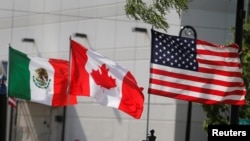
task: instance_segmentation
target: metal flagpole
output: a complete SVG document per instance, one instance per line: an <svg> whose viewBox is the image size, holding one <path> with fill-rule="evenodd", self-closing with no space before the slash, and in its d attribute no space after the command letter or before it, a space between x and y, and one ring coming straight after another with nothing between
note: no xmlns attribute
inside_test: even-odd
<svg viewBox="0 0 250 141"><path fill-rule="evenodd" d="M179 33L179 36L184 37L188 37L189 39L191 35L192 38L192 35L195 40L197 39L197 34L195 29L191 26L184 26L182 27L181 28L181 29ZM186 129L186 133L185 140L188 141L190 140L190 136L191 124L192 106L192 102L189 101L188 104L187 116Z"/></svg>
<svg viewBox="0 0 250 141"><path fill-rule="evenodd" d="M146 130L146 140L144 141L148 141L148 137L149 123L149 119L150 105L150 94L148 94L148 104L147 113L147 117Z"/></svg>
<svg viewBox="0 0 250 141"><path fill-rule="evenodd" d="M235 43L239 45L239 52L241 52L242 48L242 39L243 25L243 21L245 16L244 5L244 0L237 0L237 6L236 15L235 32ZM235 105L231 105L231 113L230 124L235 125L239 124L239 107Z"/></svg>
<svg viewBox="0 0 250 141"><path fill-rule="evenodd" d="M150 140L148 138L149 133L148 135L149 131L148 133L149 129L149 122L150 108L150 95L152 95L148 93L148 100L147 109L147 113L146 128L146 136L145 141L146 141ZM136 28L133 30L147 33L147 30L142 28ZM152 25L152 30L154 28ZM151 42L152 44L152 41Z"/></svg>
<svg viewBox="0 0 250 141"><path fill-rule="evenodd" d="M0 139L1 141L5 141L6 140L6 136L7 130L6 132L7 124L7 97L8 99L7 95L7 91L6 93L7 88L5 82L6 84L6 79L7 79L4 73L4 69L1 63L0 68L0 132L1 130L0 135Z"/></svg>
<svg viewBox="0 0 250 141"><path fill-rule="evenodd" d="M70 35L69 42L70 42L69 45L69 60L68 75L68 83L67 92L69 97L67 99L68 102L67 103L68 105L68 103L70 99L70 78L71 62L71 52L72 46L71 42L72 38ZM67 110L67 104L66 106L63 107L63 121L62 134L61 141L65 141L66 123L67 119L66 118L67 114L66 116Z"/></svg>
<svg viewBox="0 0 250 141"><path fill-rule="evenodd" d="M9 141L13 140L12 139L13 133L12 135L13 125L13 117L14 111L12 105L11 108L10 115L11 113L10 118L10 122L9 135Z"/></svg>

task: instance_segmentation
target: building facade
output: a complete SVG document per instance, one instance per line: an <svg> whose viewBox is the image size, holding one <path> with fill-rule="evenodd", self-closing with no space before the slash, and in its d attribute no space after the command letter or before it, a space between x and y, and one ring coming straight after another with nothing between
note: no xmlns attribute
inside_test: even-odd
<svg viewBox="0 0 250 141"><path fill-rule="evenodd" d="M131 71L134 75L139 85L144 87L143 93L145 97L144 110L141 119L135 119L124 113L116 109L102 106L93 99L88 97L78 97L78 104L74 106L55 108L35 103L20 100L18 103L18 108L12 113L9 106L9 116L8 125L7 140L16 141L129 141L140 141L145 140L149 130L155 129L156 141L183 141L189 131L191 141L203 141L207 140L206 132L202 129L202 122L206 118L200 103L192 103L191 122L190 132L186 127L187 121L188 102L169 98L152 95L148 95L147 90L149 83L150 51L151 51L151 26L142 22L132 20L127 17L124 10L125 0L52 0L1 0L0 11L0 34L1 38L0 46L1 50L0 55L1 60L8 61L8 45L30 55L34 55L46 58L57 58L69 60L69 37L90 48L119 63ZM167 33L173 35L178 35L182 26L188 25L193 26L196 30L198 38L220 44L225 44L234 40L230 29L235 26L236 0L193 0L189 2L189 10L183 11L180 16L174 9L170 10L166 18L170 26ZM134 27L146 28L148 32L133 32ZM83 38L75 36L76 33L86 34L88 38ZM32 38L35 42L23 42L23 38Z"/></svg>

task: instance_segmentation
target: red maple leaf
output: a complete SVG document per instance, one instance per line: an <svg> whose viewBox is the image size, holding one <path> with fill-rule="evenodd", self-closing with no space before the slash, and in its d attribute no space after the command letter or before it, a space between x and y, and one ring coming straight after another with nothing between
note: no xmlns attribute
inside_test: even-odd
<svg viewBox="0 0 250 141"><path fill-rule="evenodd" d="M109 89L117 86L116 85L115 79L108 75L108 73L109 69L106 68L106 64L103 64L100 68L100 72L99 69L95 70L92 70L91 74L93 78L97 85L101 85L99 86Z"/></svg>

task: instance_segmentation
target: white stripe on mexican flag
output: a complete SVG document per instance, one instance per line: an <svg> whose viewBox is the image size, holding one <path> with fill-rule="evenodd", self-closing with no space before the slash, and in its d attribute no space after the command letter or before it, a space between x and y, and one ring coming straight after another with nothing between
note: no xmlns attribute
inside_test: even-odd
<svg viewBox="0 0 250 141"><path fill-rule="evenodd" d="M62 106L75 104L77 103L76 98L71 96L67 94L68 78L68 61L64 60L56 59L45 59L38 57L32 57L10 47L9 50L9 73L8 84L8 96L11 96L23 99L42 104L54 106Z"/></svg>

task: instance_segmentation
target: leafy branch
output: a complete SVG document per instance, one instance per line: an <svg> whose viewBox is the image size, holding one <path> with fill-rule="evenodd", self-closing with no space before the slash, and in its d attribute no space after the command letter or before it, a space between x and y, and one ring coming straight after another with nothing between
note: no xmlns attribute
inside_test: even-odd
<svg viewBox="0 0 250 141"><path fill-rule="evenodd" d="M153 3L152 4L148 4L144 2L141 0L127 0L125 7L125 11L128 18L133 19L139 21L143 21L146 23L150 24L156 28L165 30L166 31L169 27L169 25L166 18L165 17L169 11L171 9L175 9L179 15L179 17L182 10L187 10L188 8L187 4L188 0L152 0Z"/></svg>

